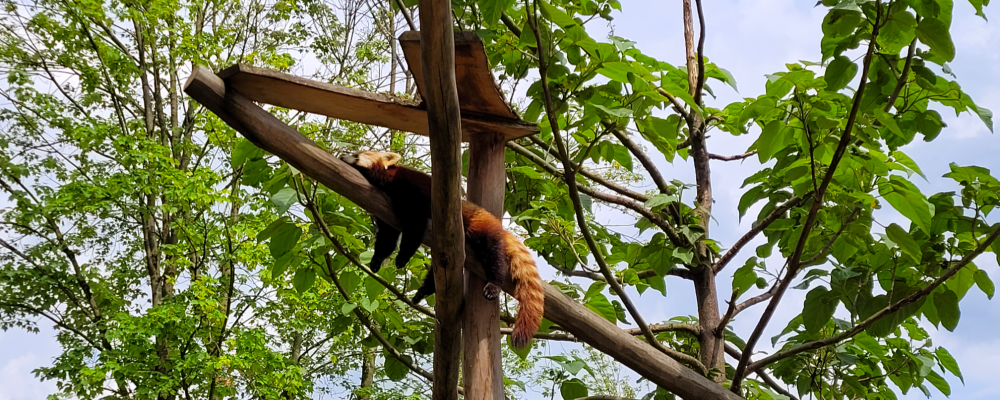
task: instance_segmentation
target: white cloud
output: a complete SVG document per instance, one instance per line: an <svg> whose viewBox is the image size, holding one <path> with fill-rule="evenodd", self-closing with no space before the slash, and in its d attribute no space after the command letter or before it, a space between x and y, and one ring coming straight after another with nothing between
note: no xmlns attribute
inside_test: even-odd
<svg viewBox="0 0 1000 400"><path fill-rule="evenodd" d="M56 391L54 381L39 382L30 371L47 363L50 361L32 352L28 352L7 360L0 369L0 388L4 388L0 393L0 400L28 400L43 399L48 395Z"/></svg>

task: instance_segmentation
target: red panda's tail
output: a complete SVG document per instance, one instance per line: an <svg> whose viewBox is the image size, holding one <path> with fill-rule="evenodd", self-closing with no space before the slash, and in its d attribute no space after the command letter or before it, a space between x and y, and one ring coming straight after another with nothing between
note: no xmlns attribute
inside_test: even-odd
<svg viewBox="0 0 1000 400"><path fill-rule="evenodd" d="M513 296L519 303L519 309L511 337L514 347L523 348L528 344L540 326L544 310L544 292L535 262L525 246L510 232L504 231L504 240L509 258L509 273L515 285Z"/></svg>

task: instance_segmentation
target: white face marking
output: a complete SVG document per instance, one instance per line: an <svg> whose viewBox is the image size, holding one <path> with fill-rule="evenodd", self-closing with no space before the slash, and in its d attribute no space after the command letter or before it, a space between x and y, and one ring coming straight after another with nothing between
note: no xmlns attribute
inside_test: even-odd
<svg viewBox="0 0 1000 400"><path fill-rule="evenodd" d="M372 159L367 151L359 154L355 164L360 167L365 168L370 168L372 164Z"/></svg>

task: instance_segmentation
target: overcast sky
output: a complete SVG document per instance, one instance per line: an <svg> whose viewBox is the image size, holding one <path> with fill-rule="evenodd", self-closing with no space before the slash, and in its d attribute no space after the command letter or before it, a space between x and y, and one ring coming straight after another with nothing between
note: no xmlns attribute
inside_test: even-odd
<svg viewBox="0 0 1000 400"><path fill-rule="evenodd" d="M820 61L820 24L826 9L813 7L811 0L714 0L705 2L707 33L705 53L708 58L734 73L740 93L717 82L712 85L718 99L707 98L708 105L720 108L743 97L755 97L764 91L764 75L785 70L784 64L801 60ZM948 376L955 399L993 399L1000 396L1000 381L994 377L993 368L1000 363L1000 338L997 334L1000 309L974 287L962 303L962 319L955 333L928 327L935 343L947 347L959 362L965 377L965 386L956 378ZM1000 139L989 132L977 117L967 114L957 117L951 111L942 111L948 126L933 145L918 140L904 149L922 168L930 181L914 181L926 194L958 189L952 180L942 178L952 160L963 165L978 165L1000 172ZM997 112L1000 108L1000 37L996 23L990 24L976 16L967 2L960 0L956 2L952 32L958 55L951 65L964 89L979 105ZM612 28L616 35L633 40L644 53L678 65L683 65L683 42L680 21L680 1L647 0L643 1L623 1L623 12L615 14L611 27L593 24L587 27L599 39ZM40 366L48 365L59 350L50 326L41 322L43 329L38 335L16 330L0 332L0 400L41 399L55 391L54 382L39 382L30 371ZM743 192L739 187L742 181L759 167L754 157L742 163L712 162L716 201L714 208L713 237L727 246L747 230L759 207L748 212L749 218L738 224L736 205ZM685 281L668 279L668 298L641 297L639 301L648 321L655 322L677 315L694 315L693 292ZM804 291L790 290L763 338L769 338L782 329L789 318L801 311ZM736 137L715 130L709 142L710 151L720 154L743 153L755 138L750 136ZM670 165L660 157L656 158L666 178L693 182L693 171L688 164ZM745 338L756 323L762 307L745 311L732 325ZM976 262L997 282L1000 278L994 256L987 253ZM610 210L602 210L598 216L599 221L615 224L631 221ZM728 299L729 276L735 268L731 268L720 280L720 302ZM907 227L907 220L883 211L876 217L883 223L897 222ZM904 399L921 399L925 397L918 391L911 391ZM769 340L762 340L758 350L769 351ZM551 278L555 273L542 269L543 277ZM731 265L742 265L745 256L733 261ZM934 399L946 398L932 389Z"/></svg>

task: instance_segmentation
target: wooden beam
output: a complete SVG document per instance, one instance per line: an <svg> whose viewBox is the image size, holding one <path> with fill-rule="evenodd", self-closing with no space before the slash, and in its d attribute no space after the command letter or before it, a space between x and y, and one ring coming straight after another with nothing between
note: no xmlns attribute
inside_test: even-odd
<svg viewBox="0 0 1000 400"><path fill-rule="evenodd" d="M466 273L465 315L463 321L463 380L466 400L504 400L504 395L501 344L499 300L489 301L483 295L486 281L473 273ZM495 216L502 217L504 210L505 185L504 140L500 135L479 135L473 138L469 148L468 191L468 200L479 205Z"/></svg>
<svg viewBox="0 0 1000 400"><path fill-rule="evenodd" d="M519 119L506 101L502 91L494 79L482 41L476 33L471 31L454 32L455 40L455 70L456 80L462 84L458 86L458 94L462 111L466 111L514 119ZM424 96L424 82L421 75L422 67L420 56L421 35L419 31L408 31L402 33L398 39L408 66L412 72L420 95Z"/></svg>
<svg viewBox="0 0 1000 400"><path fill-rule="evenodd" d="M464 276L462 267L465 259L465 238L462 214L461 183L462 160L461 153L461 114L455 77L454 42L450 0L418 0L419 16L424 38L421 48L422 73L429 132L432 176L431 201L431 218L435 226L432 238L432 263L436 293L435 307L434 376L432 400L458 400L459 396L457 389L460 369L462 304L464 295Z"/></svg>
<svg viewBox="0 0 1000 400"><path fill-rule="evenodd" d="M427 113L417 101L374 93L294 76L263 68L237 64L218 73L228 85L250 100L286 108L299 110L345 120L410 132L425 136L429 135ZM462 141L469 141L471 137L480 134L492 135L498 132L509 140L539 133L539 126L514 118L508 118L469 111L462 111Z"/></svg>
<svg viewBox="0 0 1000 400"><path fill-rule="evenodd" d="M322 149L303 135L234 90L227 90L223 80L204 67L196 66L185 85L185 92L259 147L285 161L290 165L395 227L400 228L399 220L394 215L388 197L382 192L374 188L353 168ZM543 282L545 293L545 317L589 345L610 356L657 385L687 399L720 400L736 400L741 398L712 381L685 367L570 298L551 285ZM480 277L484 276L482 268L474 257L466 257L465 268ZM503 291L513 294L514 286L509 277L504 281Z"/></svg>

